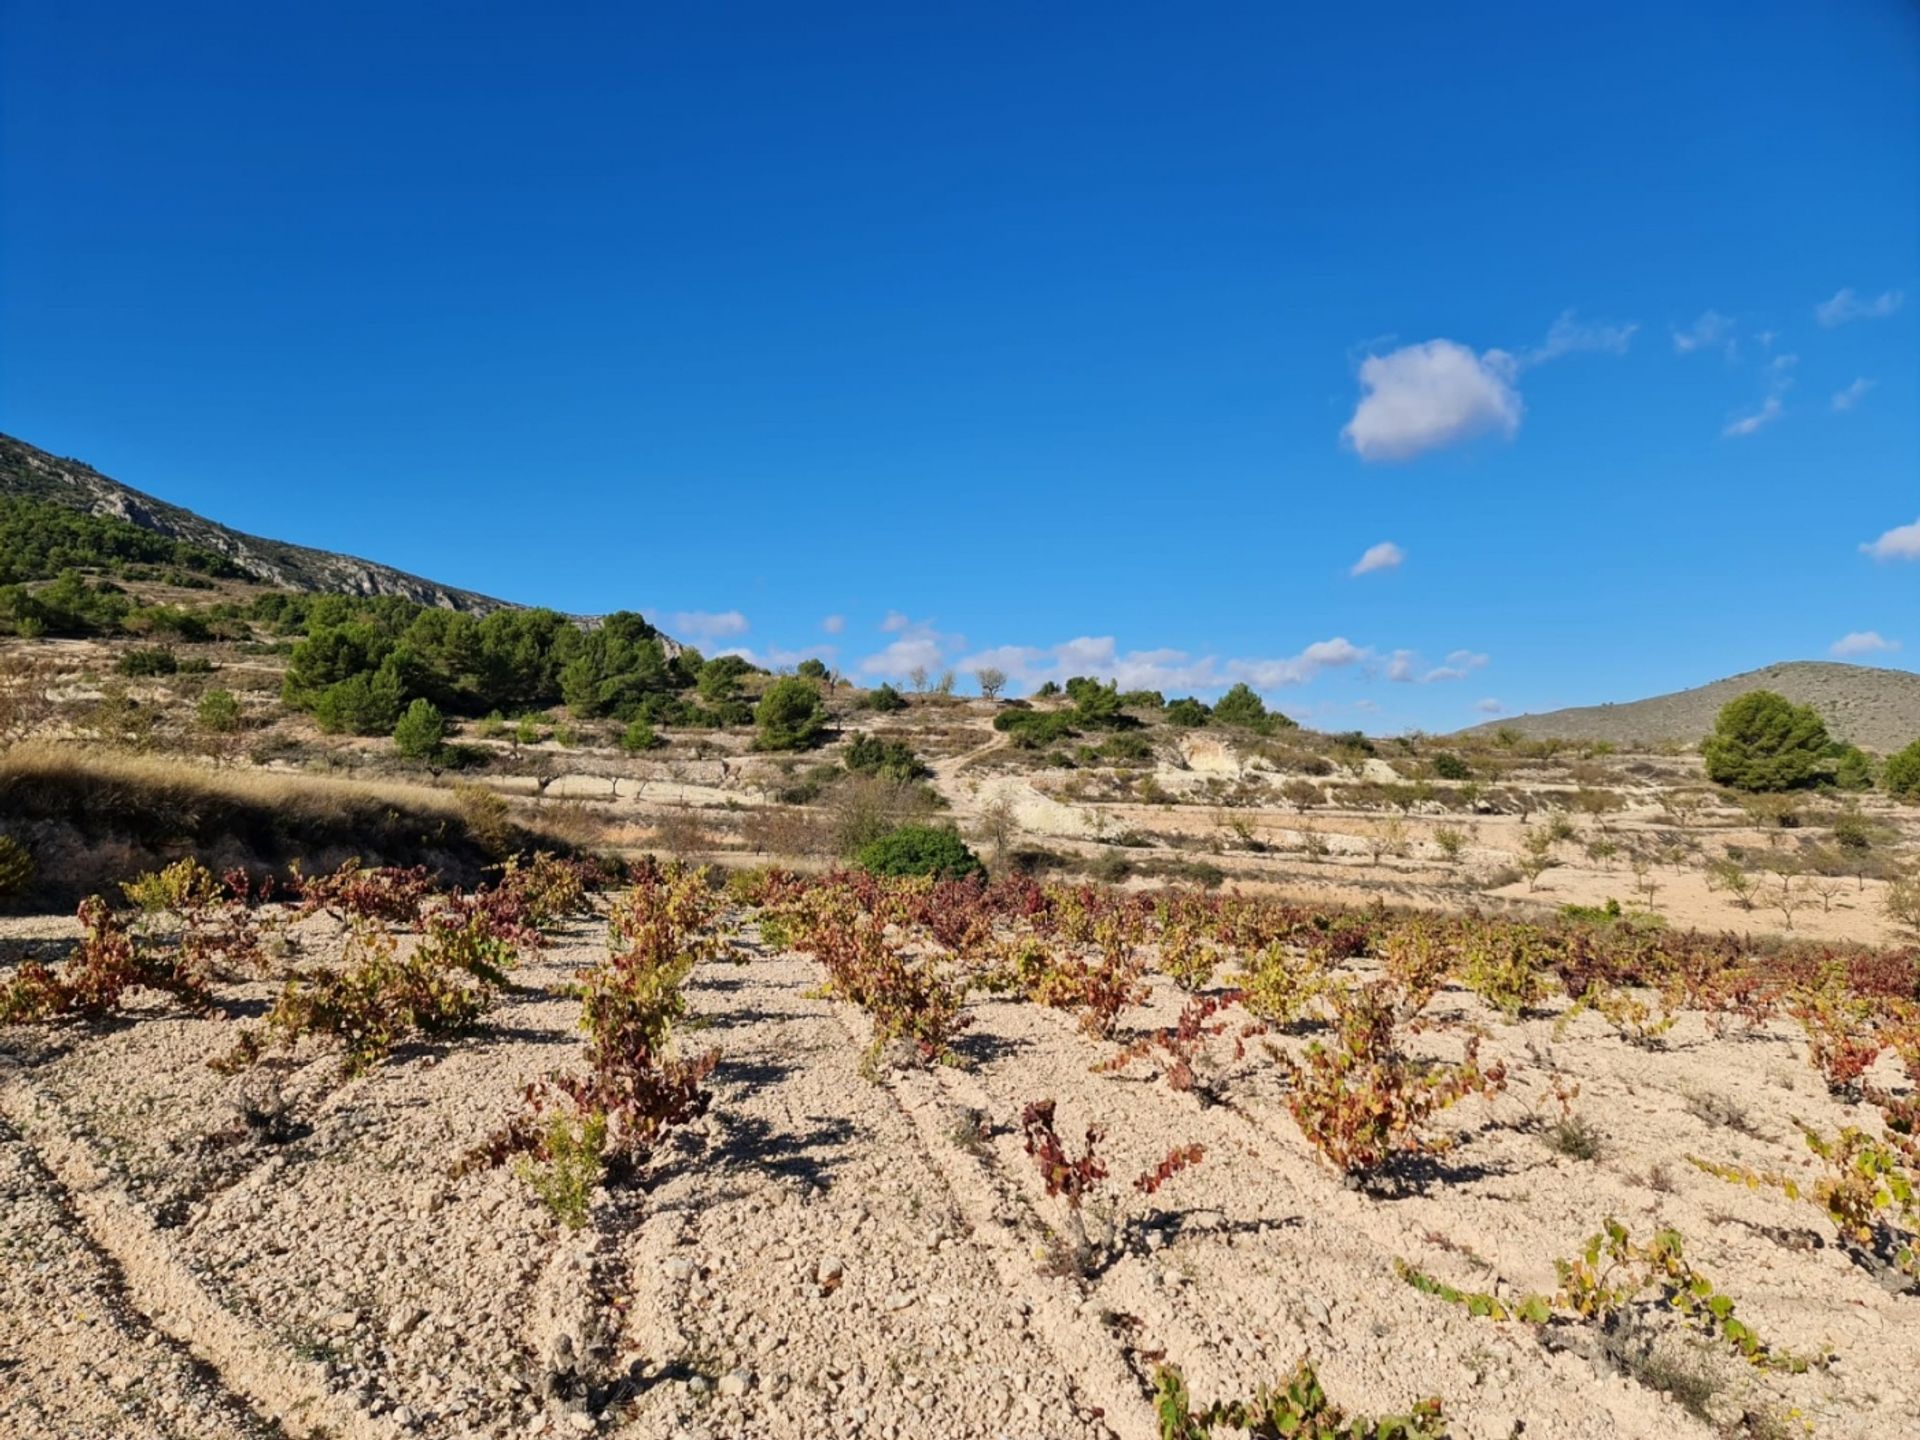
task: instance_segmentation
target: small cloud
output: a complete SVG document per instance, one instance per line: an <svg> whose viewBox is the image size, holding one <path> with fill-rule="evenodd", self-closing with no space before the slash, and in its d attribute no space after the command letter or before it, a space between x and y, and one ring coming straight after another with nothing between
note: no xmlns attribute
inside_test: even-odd
<svg viewBox="0 0 1920 1440"><path fill-rule="evenodd" d="M1830 300L1815 305L1814 312L1818 321L1823 327L1832 328L1855 320L1883 318L1892 314L1900 308L1904 300L1904 293L1898 290L1889 290L1871 299L1861 299L1851 287L1840 289Z"/></svg>
<svg viewBox="0 0 1920 1440"><path fill-rule="evenodd" d="M1438 339L1367 357L1359 365L1359 380L1365 392L1341 434L1364 462L1403 460L1495 430L1510 438L1517 432L1524 406L1512 382L1518 368L1512 356L1496 349L1479 354L1451 340Z"/></svg>
<svg viewBox="0 0 1920 1440"><path fill-rule="evenodd" d="M862 673L885 677L904 677L919 669L937 671L945 668L948 656L965 647L965 636L939 632L932 621L914 621L901 612L894 611L887 614L880 627L883 632L892 634L897 637L880 651L861 660L858 666Z"/></svg>
<svg viewBox="0 0 1920 1440"><path fill-rule="evenodd" d="M1710 310L1701 315L1692 325L1684 329L1676 328L1672 329L1672 341L1676 353L1685 354L1731 341L1735 323L1728 317Z"/></svg>
<svg viewBox="0 0 1920 1440"><path fill-rule="evenodd" d="M1490 657L1485 654L1462 649L1449 652L1444 665L1429 667L1422 664L1416 651L1395 650L1389 657L1384 676L1389 682L1421 685L1461 680L1489 663Z"/></svg>
<svg viewBox="0 0 1920 1440"><path fill-rule="evenodd" d="M1832 396L1831 409L1836 412L1851 411L1878 382L1862 377L1856 379L1849 385Z"/></svg>
<svg viewBox="0 0 1920 1440"><path fill-rule="evenodd" d="M667 614L662 619L663 628L676 638L698 642L711 642L744 634L750 627L747 618L738 610L723 612L684 611Z"/></svg>
<svg viewBox="0 0 1920 1440"><path fill-rule="evenodd" d="M1862 552L1878 560L1920 560L1920 518L1911 524L1899 526L1889 530L1873 541L1864 543L1859 547Z"/></svg>
<svg viewBox="0 0 1920 1440"><path fill-rule="evenodd" d="M1896 651L1900 648L1900 642L1886 639L1876 631L1850 632L1832 644L1829 651L1832 655L1843 658Z"/></svg>
<svg viewBox="0 0 1920 1440"><path fill-rule="evenodd" d="M1479 713L1490 715L1499 715L1505 713L1505 708L1500 700L1490 697L1481 699L1475 703L1474 708Z"/></svg>
<svg viewBox="0 0 1920 1440"><path fill-rule="evenodd" d="M1383 541L1368 548L1359 560L1350 568L1349 575L1356 577L1377 571L1397 568L1404 562L1405 554L1401 547L1391 541Z"/></svg>
<svg viewBox="0 0 1920 1440"><path fill-rule="evenodd" d="M1580 323L1573 310L1566 310L1556 319L1543 343L1523 352L1519 362L1524 366L1537 365L1575 352L1625 353L1633 336L1639 328L1638 323Z"/></svg>
<svg viewBox="0 0 1920 1440"><path fill-rule="evenodd" d="M822 631L830 635L838 635L844 632L846 625L846 620L844 616L839 614L830 614L822 619L820 627Z"/></svg>
<svg viewBox="0 0 1920 1440"><path fill-rule="evenodd" d="M1777 419L1783 412L1783 404L1780 397L1776 394L1768 396L1758 410L1731 420L1724 427L1722 433L1724 437L1742 437L1754 434Z"/></svg>

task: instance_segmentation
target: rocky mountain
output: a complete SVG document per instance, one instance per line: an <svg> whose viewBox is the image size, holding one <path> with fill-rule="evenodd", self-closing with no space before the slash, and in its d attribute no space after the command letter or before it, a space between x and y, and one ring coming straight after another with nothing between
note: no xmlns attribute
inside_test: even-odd
<svg viewBox="0 0 1920 1440"><path fill-rule="evenodd" d="M1464 733L1484 733L1509 728L1529 737L1611 741L1620 744L1694 743L1711 732L1719 710L1729 701L1753 690L1771 690L1819 712L1833 735L1875 752L1886 754L1920 738L1920 673L1831 662L1798 661L1777 664L1691 688L1638 701L1571 708L1486 722Z"/></svg>
<svg viewBox="0 0 1920 1440"><path fill-rule="evenodd" d="M244 534L127 486L76 460L58 457L9 436L0 435L0 495L22 496L97 515L113 517L223 555L261 583L285 589L331 593L402 596L415 602L478 614L506 607L508 603L470 591L451 587L368 560Z"/></svg>

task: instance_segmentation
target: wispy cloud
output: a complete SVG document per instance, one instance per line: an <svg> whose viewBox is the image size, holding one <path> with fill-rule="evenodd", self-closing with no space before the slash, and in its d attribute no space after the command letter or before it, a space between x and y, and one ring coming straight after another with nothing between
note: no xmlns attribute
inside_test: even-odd
<svg viewBox="0 0 1920 1440"><path fill-rule="evenodd" d="M699 643L708 643L737 636L745 633L751 628L747 619L738 609L723 612L681 611L668 613L660 618L661 627L677 639Z"/></svg>
<svg viewBox="0 0 1920 1440"><path fill-rule="evenodd" d="M1830 654L1843 658L1896 651L1900 648L1900 641L1887 639L1877 632L1869 630L1849 633L1830 645Z"/></svg>
<svg viewBox="0 0 1920 1440"><path fill-rule="evenodd" d="M1385 670L1385 678L1393 683L1428 684L1462 680L1488 664L1490 657L1485 654L1462 649L1449 653L1444 664L1431 667L1423 663L1416 652L1402 649L1391 652Z"/></svg>
<svg viewBox="0 0 1920 1440"><path fill-rule="evenodd" d="M988 666L1002 670L1020 687L1082 675L1116 681L1122 689L1154 689L1167 693L1219 691L1241 681L1262 692L1306 684L1325 671L1355 666L1373 657L1374 651L1338 637L1312 643L1294 655L1266 658L1223 658L1170 648L1121 651L1114 637L1081 637L1051 646L1004 645L970 654L956 663L964 672Z"/></svg>
<svg viewBox="0 0 1920 1440"><path fill-rule="evenodd" d="M1518 369L1512 356L1498 349L1479 354L1451 340L1438 339L1367 357L1359 366L1359 379L1364 392L1341 436L1364 461L1401 461L1493 431L1511 438L1517 431L1525 407L1512 382Z"/></svg>
<svg viewBox="0 0 1920 1440"><path fill-rule="evenodd" d="M844 632L846 625L846 620L844 616L839 614L831 614L824 617L819 625L823 632L830 635L838 635Z"/></svg>
<svg viewBox="0 0 1920 1440"><path fill-rule="evenodd" d="M1831 299L1814 306L1814 312L1820 326L1832 328L1855 320L1881 318L1891 315L1900 308L1904 300L1904 293L1898 290L1890 290L1870 299L1862 299L1851 287L1840 289Z"/></svg>
<svg viewBox="0 0 1920 1440"><path fill-rule="evenodd" d="M1524 367L1541 364L1571 353L1584 352L1625 353L1633 336L1640 327L1635 323L1581 322L1570 308L1557 317L1543 342L1522 352L1520 362Z"/></svg>
<svg viewBox="0 0 1920 1440"><path fill-rule="evenodd" d="M1751 435L1777 420L1784 411L1783 403L1779 395L1769 395L1757 410L1730 420L1723 428L1722 435L1728 437L1742 437Z"/></svg>
<svg viewBox="0 0 1920 1440"><path fill-rule="evenodd" d="M1833 395L1831 401L1831 410L1838 412L1851 411L1878 382L1862 376Z"/></svg>
<svg viewBox="0 0 1920 1440"><path fill-rule="evenodd" d="M1732 342L1735 326L1733 319L1709 309L1688 327L1672 329L1672 343L1676 353L1684 354Z"/></svg>
<svg viewBox="0 0 1920 1440"><path fill-rule="evenodd" d="M1764 366L1769 392L1758 409L1732 419L1723 427L1722 434L1726 437L1743 437L1751 435L1771 424L1784 414L1784 396L1794 383L1793 371L1799 359L1798 354L1786 353L1774 357Z"/></svg>
<svg viewBox="0 0 1920 1440"><path fill-rule="evenodd" d="M1873 541L1864 543L1858 548L1876 560L1920 560L1920 518L1911 524L1894 527Z"/></svg>
<svg viewBox="0 0 1920 1440"><path fill-rule="evenodd" d="M1390 541L1383 541L1368 548L1361 557L1350 569L1349 574L1356 577L1379 571L1397 568L1405 561L1405 553L1400 546Z"/></svg>
<svg viewBox="0 0 1920 1440"><path fill-rule="evenodd" d="M1476 702L1474 708L1477 712L1488 715L1499 715L1505 712L1505 708L1502 702L1496 698L1488 697Z"/></svg>

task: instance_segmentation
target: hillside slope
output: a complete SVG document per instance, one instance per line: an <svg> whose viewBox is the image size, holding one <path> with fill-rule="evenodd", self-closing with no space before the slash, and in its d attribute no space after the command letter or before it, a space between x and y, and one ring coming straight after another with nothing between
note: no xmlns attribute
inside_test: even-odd
<svg viewBox="0 0 1920 1440"><path fill-rule="evenodd" d="M506 607L507 602L433 581L364 559L244 534L115 481L79 461L57 457L10 436L0 435L0 495L18 495L97 515L116 517L152 532L189 543L224 556L261 583L292 590L363 595L394 595L419 603L478 614Z"/></svg>
<svg viewBox="0 0 1920 1440"><path fill-rule="evenodd" d="M1508 728L1529 737L1596 740L1625 744L1693 743L1710 733L1719 710L1730 700L1754 690L1771 690L1818 711L1836 737L1884 754L1920 738L1920 673L1837 663L1800 661L1781 663L1718 680L1701 686L1632 702L1570 708L1491 721L1461 733L1486 733Z"/></svg>

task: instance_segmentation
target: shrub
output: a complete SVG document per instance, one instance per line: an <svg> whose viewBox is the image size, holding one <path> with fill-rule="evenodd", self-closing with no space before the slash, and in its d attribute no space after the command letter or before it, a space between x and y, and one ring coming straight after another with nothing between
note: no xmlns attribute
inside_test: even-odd
<svg viewBox="0 0 1920 1440"><path fill-rule="evenodd" d="M1464 781L1472 778L1471 766L1461 757L1450 752L1439 752L1432 757L1432 767L1437 778L1450 781Z"/></svg>
<svg viewBox="0 0 1920 1440"><path fill-rule="evenodd" d="M929 876L946 879L961 879L973 874L984 874L984 866L954 830L926 825L903 825L861 847L854 857L856 866L874 874L884 876Z"/></svg>
<svg viewBox="0 0 1920 1440"><path fill-rule="evenodd" d="M1478 1037L1468 1040L1464 1063L1457 1066L1420 1064L1404 1055L1396 1041L1393 999L1388 989L1377 984L1335 995L1337 1042L1331 1047L1315 1041L1302 1064L1282 1059L1292 1083L1287 1105L1304 1136L1339 1170L1363 1179L1385 1169L1400 1158L1445 1149L1446 1139L1428 1133L1432 1116L1469 1095L1489 1096L1505 1087L1505 1070L1498 1064L1483 1070L1478 1063Z"/></svg>
<svg viewBox="0 0 1920 1440"><path fill-rule="evenodd" d="M1883 774L1883 786L1890 795L1907 802L1920 802L1920 739L1917 739L1887 759Z"/></svg>
<svg viewBox="0 0 1920 1440"><path fill-rule="evenodd" d="M223 689L206 691L196 706L196 720L201 729L211 734L231 734L241 730L243 719L240 704L231 692Z"/></svg>
<svg viewBox="0 0 1920 1440"><path fill-rule="evenodd" d="M909 701L895 688L886 682L862 695L857 702L858 707L878 713L891 713L905 709Z"/></svg>
<svg viewBox="0 0 1920 1440"><path fill-rule="evenodd" d="M272 1042L290 1050L302 1036L323 1036L340 1044L347 1074L365 1071L404 1041L414 1037L443 1038L468 1032L494 1003L516 959L512 946L495 935L486 917L475 912L455 921L437 916L429 920L418 944L402 958L397 938L377 922L359 918L350 930L342 965L289 983L266 1018L266 1032L250 1031L222 1065L233 1069L255 1058Z"/></svg>
<svg viewBox="0 0 1920 1440"><path fill-rule="evenodd" d="M790 677L774 682L764 693L753 714L759 731L754 748L771 751L806 749L818 744L825 724L818 690L808 681Z"/></svg>
<svg viewBox="0 0 1920 1440"><path fill-rule="evenodd" d="M855 774L883 777L902 782L924 778L932 773L903 741L882 739L858 733L848 745L843 758L846 769Z"/></svg>
<svg viewBox="0 0 1920 1440"><path fill-rule="evenodd" d="M1775 792L1807 786L1824 774L1830 740L1822 719L1810 707L1796 706L1776 692L1754 691L1729 702L1719 713L1715 731L1702 747L1707 775L1715 782L1749 792Z"/></svg>
<svg viewBox="0 0 1920 1440"><path fill-rule="evenodd" d="M1409 1413L1375 1419L1353 1418L1327 1398L1310 1360L1302 1360L1289 1380L1277 1390L1261 1385L1251 1401L1216 1402L1197 1413L1178 1369L1162 1365L1155 1373L1155 1409L1163 1440L1209 1440L1219 1427L1263 1440L1267 1437L1295 1437L1299 1440L1444 1440L1447 1433L1441 1400L1432 1398L1417 1402Z"/></svg>
<svg viewBox="0 0 1920 1440"><path fill-rule="evenodd" d="M179 668L179 663L172 649L167 647L141 647L127 651L119 657L115 667L117 674L130 677L145 677L175 674Z"/></svg>
<svg viewBox="0 0 1920 1440"><path fill-rule="evenodd" d="M1075 734L1072 714L1068 712L1010 708L1000 712L994 719L994 728L1013 737L1016 744L1025 749L1039 749Z"/></svg>
<svg viewBox="0 0 1920 1440"><path fill-rule="evenodd" d="M659 742L652 725L644 718L636 718L626 725L620 735L618 743L622 749L629 752L638 753L654 748Z"/></svg>
<svg viewBox="0 0 1920 1440"><path fill-rule="evenodd" d="M393 739L400 754L408 759L425 760L437 755L444 741L446 729L444 715L429 701L422 698L413 701L395 725Z"/></svg>
<svg viewBox="0 0 1920 1440"><path fill-rule="evenodd" d="M9 836L0 835L0 902L23 892L31 885L36 873L36 864L30 851L19 841Z"/></svg>
<svg viewBox="0 0 1920 1440"><path fill-rule="evenodd" d="M1194 697L1184 697L1173 701L1165 707L1164 718L1169 725L1181 728L1196 728L1205 725L1211 712L1209 708Z"/></svg>
<svg viewBox="0 0 1920 1440"><path fill-rule="evenodd" d="M1857 745L1845 744L1835 747L1834 756L1833 784L1843 791L1859 792L1871 790L1875 784L1872 760Z"/></svg>

